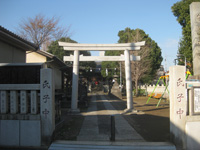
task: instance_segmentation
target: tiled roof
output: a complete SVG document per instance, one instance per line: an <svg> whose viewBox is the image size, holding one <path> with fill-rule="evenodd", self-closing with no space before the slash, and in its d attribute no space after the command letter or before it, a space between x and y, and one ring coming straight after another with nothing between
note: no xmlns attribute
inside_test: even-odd
<svg viewBox="0 0 200 150"><path fill-rule="evenodd" d="M16 42L13 44L22 44L25 46L23 47L28 47L33 50L37 50L38 48L36 45L24 39L10 31L1 26L0 27L0 39L5 41L6 42L7 42L11 44L13 43L8 40L14 41L13 40Z"/></svg>

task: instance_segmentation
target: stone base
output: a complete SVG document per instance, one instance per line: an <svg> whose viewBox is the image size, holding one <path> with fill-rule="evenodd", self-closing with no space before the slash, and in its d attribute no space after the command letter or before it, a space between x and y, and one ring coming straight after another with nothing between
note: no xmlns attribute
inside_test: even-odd
<svg viewBox="0 0 200 150"><path fill-rule="evenodd" d="M125 108L124 113L137 113L139 111L135 109L126 109Z"/></svg>
<svg viewBox="0 0 200 150"><path fill-rule="evenodd" d="M76 108L78 109L70 109L68 112L72 114L76 114L80 113L80 109Z"/></svg>
<svg viewBox="0 0 200 150"><path fill-rule="evenodd" d="M125 109L123 113L121 114L139 114L137 115L141 114L144 114L144 112L134 109Z"/></svg>
<svg viewBox="0 0 200 150"><path fill-rule="evenodd" d="M24 147L29 146L34 147L40 147L41 145L41 121L39 120L0 120L0 146L5 146Z"/></svg>

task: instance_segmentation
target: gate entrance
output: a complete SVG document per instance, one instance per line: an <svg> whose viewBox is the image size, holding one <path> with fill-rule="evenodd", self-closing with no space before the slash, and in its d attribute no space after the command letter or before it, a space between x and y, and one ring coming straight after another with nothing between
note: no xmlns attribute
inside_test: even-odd
<svg viewBox="0 0 200 150"><path fill-rule="evenodd" d="M75 43L59 42L59 46L63 46L64 50L73 51L74 51L74 55L66 56L64 56L64 61L73 61L73 68L72 89L71 110L71 112L79 112L78 105L78 89L79 69L79 61L125 61L125 65L126 83L127 106L126 112L133 111L133 100L132 89L131 70L131 66L130 61L138 61L140 60L140 56L129 55L131 50L133 51L140 50L140 47L145 45L145 41L142 42L132 43L107 44L83 44ZM113 50L122 50L124 51L124 55L118 56L85 56L79 55L79 51L110 51Z"/></svg>

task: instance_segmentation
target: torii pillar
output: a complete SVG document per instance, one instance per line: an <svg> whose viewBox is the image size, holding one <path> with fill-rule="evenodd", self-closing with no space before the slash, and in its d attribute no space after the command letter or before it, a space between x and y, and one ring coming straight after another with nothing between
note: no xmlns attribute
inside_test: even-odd
<svg viewBox="0 0 200 150"><path fill-rule="evenodd" d="M140 57L138 56L130 56L130 50L140 50L140 46L146 45L145 44L144 40L143 42L134 43L130 43L110 44L81 44L75 43L59 42L59 45L64 47L64 50L74 51L74 56L64 56L64 61L73 61L73 71L72 90L71 111L72 112L79 112L78 105L77 107L78 101L78 89L79 69L79 61L125 61L126 84L127 104L127 108L124 112L129 112L133 111L133 103L132 88L131 69L131 65L130 61L135 61L140 59ZM98 51L113 50L124 50L124 55L118 56L85 56L79 55L79 50L86 51L90 51L94 50Z"/></svg>
<svg viewBox="0 0 200 150"><path fill-rule="evenodd" d="M124 111L132 111L133 109L133 100L132 89L132 85L131 70L130 55L130 54L129 50L125 50L124 52L125 58L125 67L126 83L126 87L127 103L127 109Z"/></svg>
<svg viewBox="0 0 200 150"><path fill-rule="evenodd" d="M78 106L78 89L79 73L79 50L75 50L74 53L73 69L72 85L72 92L71 107L71 112L79 112L80 110L79 111L77 104Z"/></svg>

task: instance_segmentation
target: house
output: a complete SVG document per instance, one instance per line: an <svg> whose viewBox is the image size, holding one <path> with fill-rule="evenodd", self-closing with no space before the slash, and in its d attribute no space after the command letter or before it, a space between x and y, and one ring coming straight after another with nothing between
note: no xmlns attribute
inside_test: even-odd
<svg viewBox="0 0 200 150"><path fill-rule="evenodd" d="M17 35L4 28L1 25L0 27L0 63L25 63L26 61L26 51L35 51L37 50L37 46L32 43L27 41L23 39Z"/></svg>
<svg viewBox="0 0 200 150"><path fill-rule="evenodd" d="M38 49L36 45L22 38L8 30L1 26L0 27L0 75L1 73L0 80L0 84L17 84L21 83L22 84L26 84L39 83L39 78L37 75L42 66L42 64L32 64L26 65L26 51L35 51Z"/></svg>
<svg viewBox="0 0 200 150"><path fill-rule="evenodd" d="M56 107L55 96L55 89L62 89L63 84L62 75L63 69L66 69L66 65L60 60L51 54L40 51L36 51L39 49L35 45L21 38L15 34L0 26L0 149L6 147L15 147L19 148L24 147L35 147L37 148L42 146L48 147L51 141L55 128L55 121L59 116L57 112L60 112L59 107ZM26 54L36 54L40 60L32 58L39 61L29 63L29 58Z"/></svg>
<svg viewBox="0 0 200 150"><path fill-rule="evenodd" d="M59 90L64 88L64 71L68 68L64 62L59 59L55 56L47 52L38 50L37 46L34 44L30 42L25 40L17 35L13 33L1 26L0 27L0 63L4 63L0 65L2 69L3 66L5 69L5 63L7 67L9 62L9 68L13 67L14 69L15 67L15 71L13 72L13 68L11 71L15 74L19 74L19 70L18 72L17 70L16 72L16 67L22 70L21 67L24 65L21 63L33 63L31 64L24 64L30 71L31 67L33 68L38 68L38 64L40 67L43 63L47 65L45 67L53 69L54 74L55 88L55 89L59 89ZM25 68L22 72L21 70L20 74L24 74L23 72L25 71L26 72ZM35 71L31 76L35 75L36 73ZM18 82L17 79L15 79L15 82ZM23 83L27 83L24 80Z"/></svg>
<svg viewBox="0 0 200 150"><path fill-rule="evenodd" d="M37 51L28 51L26 55L26 63L45 63L47 68L49 68L53 69L54 74L55 88L57 90L65 89L64 88L64 76L65 72L67 72L69 68L64 62L52 54L49 53L45 51L39 50Z"/></svg>

